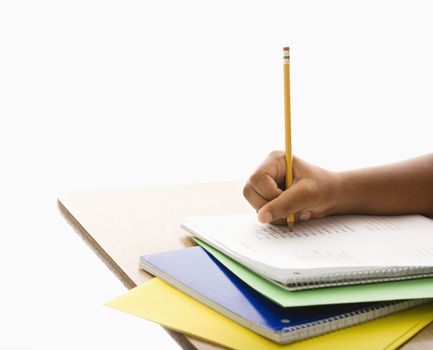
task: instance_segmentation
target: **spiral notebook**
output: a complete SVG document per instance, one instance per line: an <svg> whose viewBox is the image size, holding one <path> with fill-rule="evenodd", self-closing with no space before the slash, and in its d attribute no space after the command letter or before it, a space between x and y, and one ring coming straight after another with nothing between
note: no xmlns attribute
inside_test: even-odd
<svg viewBox="0 0 433 350"><path fill-rule="evenodd" d="M289 290L297 290L336 286L429 277L433 276L433 220L419 215L391 216L376 216L346 215L323 218L296 224L291 233L287 227L268 224L260 224L254 214L200 216L187 218L182 225L185 230L267 279Z"/></svg>
<svg viewBox="0 0 433 350"><path fill-rule="evenodd" d="M312 337L365 322L419 305L432 300L426 299L380 302L312 306L304 307L282 307L262 295L250 287L227 269L201 247L194 247L150 255L140 257L140 267L170 284L181 291L229 318L257 333L269 339L279 343L288 343Z"/></svg>

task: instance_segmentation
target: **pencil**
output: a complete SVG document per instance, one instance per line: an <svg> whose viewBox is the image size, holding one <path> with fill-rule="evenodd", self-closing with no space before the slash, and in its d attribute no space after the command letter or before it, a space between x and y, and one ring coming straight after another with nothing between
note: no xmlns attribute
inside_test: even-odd
<svg viewBox="0 0 433 350"><path fill-rule="evenodd" d="M284 99L285 121L285 152L286 174L285 182L287 190L292 184L293 182L293 164L292 149L291 126L291 115L290 92L290 52L289 47L285 47L283 50L284 84ZM294 225L294 215L292 214L287 217L287 224L291 232Z"/></svg>

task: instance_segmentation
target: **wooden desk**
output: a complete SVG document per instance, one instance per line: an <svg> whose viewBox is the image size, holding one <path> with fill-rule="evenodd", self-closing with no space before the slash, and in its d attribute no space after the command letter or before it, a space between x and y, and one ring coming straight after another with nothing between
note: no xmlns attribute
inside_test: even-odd
<svg viewBox="0 0 433 350"><path fill-rule="evenodd" d="M129 289L148 280L151 276L138 268L138 260L141 255L182 248L193 245L191 241L180 227L181 220L186 216L195 215L217 214L251 212L251 208L243 198L242 193L243 184L238 182L184 185L76 192L63 195L59 198L58 205L63 215L97 254ZM167 330L183 349L215 350L223 348L173 331ZM404 346L404 350L433 348L433 325L430 325Z"/></svg>

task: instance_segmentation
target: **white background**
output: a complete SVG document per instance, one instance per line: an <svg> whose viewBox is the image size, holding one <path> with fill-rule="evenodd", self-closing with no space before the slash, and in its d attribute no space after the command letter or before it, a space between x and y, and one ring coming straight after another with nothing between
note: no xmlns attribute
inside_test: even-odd
<svg viewBox="0 0 433 350"><path fill-rule="evenodd" d="M283 148L282 46L291 46L293 140L295 153L311 162L330 169L338 170L385 163L432 151L433 82L432 9L429 1L148 1L17 1L0 1L0 210L0 349L134 349L155 348L174 349L178 347L159 326L103 307L104 302L124 292L124 287L63 220L56 208L56 198L60 193L76 189L138 186L151 184L244 179L270 150Z"/></svg>

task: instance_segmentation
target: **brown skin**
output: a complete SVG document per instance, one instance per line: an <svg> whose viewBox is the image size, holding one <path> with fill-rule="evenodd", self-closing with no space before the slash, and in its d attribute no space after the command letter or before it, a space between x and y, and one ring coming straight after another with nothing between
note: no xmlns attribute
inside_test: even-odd
<svg viewBox="0 0 433 350"><path fill-rule="evenodd" d="M308 163L296 157L293 160L294 183L288 190L284 190L285 166L284 151L273 151L251 176L244 187L244 196L258 212L258 220L263 223L271 222L278 224L285 223L288 214L295 214L295 220L299 221L322 217L333 214L382 214L386 215L405 214L421 214L426 216L433 217L433 153L412 159L392 164L377 167L341 172L334 172L323 169Z"/></svg>

